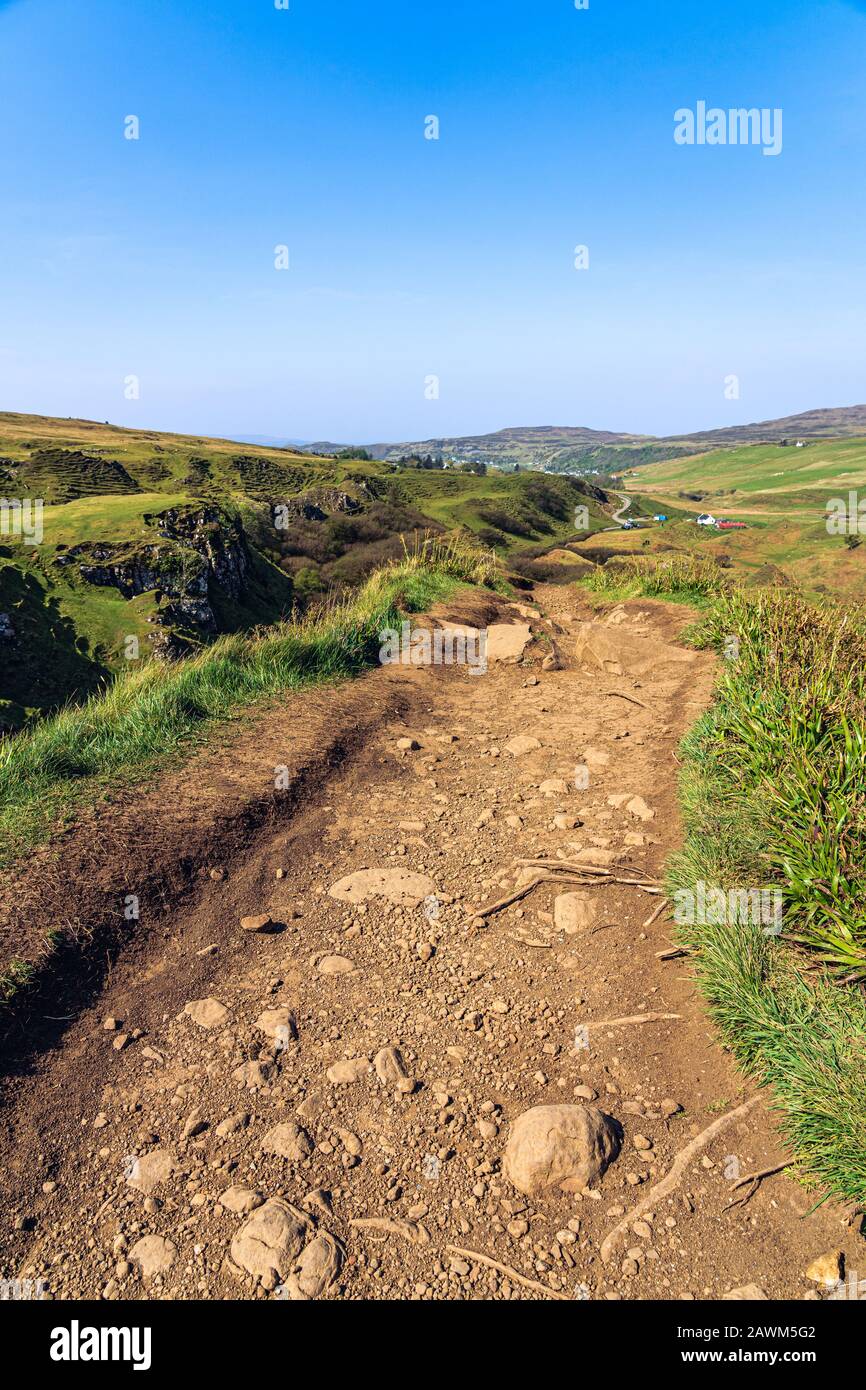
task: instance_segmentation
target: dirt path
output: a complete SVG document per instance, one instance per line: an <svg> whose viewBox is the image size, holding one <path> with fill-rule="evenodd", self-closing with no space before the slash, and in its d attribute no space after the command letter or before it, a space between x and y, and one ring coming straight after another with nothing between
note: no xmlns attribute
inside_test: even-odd
<svg viewBox="0 0 866 1390"><path fill-rule="evenodd" d="M383 668L341 691L290 704L191 766L136 815L152 825L159 819L158 797L207 854L155 924L90 982L91 997L56 1009L64 1019L31 1018L33 1053L20 1048L7 1081L0 1136L0 1277L42 1279L54 1298L257 1298L307 1295L356 1299L717 1298L731 1289L758 1284L771 1299L816 1297L804 1269L833 1248L855 1253L836 1211L809 1213L812 1199L784 1174L768 1179L746 1205L732 1206L734 1177L774 1164L781 1156L762 1098L696 1154L674 1188L604 1249L604 1239L669 1170L684 1146L752 1095L714 1039L685 960L661 958L671 934L664 914L646 925L659 899L613 880L593 889L542 884L480 925L474 911L516 890L521 858L581 858L608 865L614 878L657 875L678 839L674 753L680 737L706 703L712 678L710 657L671 653L684 610L644 600L613 612L589 642L621 653L632 671L592 668L574 657L581 612L572 591L538 587L535 639L520 664L494 663L485 676L463 668ZM517 1117L536 1106L598 1108L616 1123L623 1144L590 1188L521 1192L503 1171L503 1154ZM245 836L226 809L287 765L302 791L279 816L247 818ZM334 885L367 868L402 903ZM128 847L115 892L130 893L135 849ZM241 916L270 914L277 929L241 930ZM554 642L566 669L542 670ZM662 1015L638 1024L608 1023L628 1016ZM354 729L333 757L335 730Z"/></svg>

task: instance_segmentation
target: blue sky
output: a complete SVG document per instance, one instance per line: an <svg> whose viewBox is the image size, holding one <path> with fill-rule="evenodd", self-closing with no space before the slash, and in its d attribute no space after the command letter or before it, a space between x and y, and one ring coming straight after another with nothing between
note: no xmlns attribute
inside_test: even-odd
<svg viewBox="0 0 866 1390"><path fill-rule="evenodd" d="M194 432L360 441L410 439L547 422L666 434L866 400L866 4L859 0L664 0L594 0L581 12L571 0L291 0L288 12L268 0L0 1L0 407ZM676 146L673 112L702 100L719 107L782 108L784 145L777 159L754 147ZM589 246L589 270L574 270L575 245ZM274 269L274 247L289 246L290 269ZM139 116L140 140L124 139L126 116ZM440 139L424 139L426 116L439 116ZM425 378L439 377L439 399L425 398ZM725 379L737 375L740 399L726 399ZM124 398L129 376L140 379L140 399Z"/></svg>

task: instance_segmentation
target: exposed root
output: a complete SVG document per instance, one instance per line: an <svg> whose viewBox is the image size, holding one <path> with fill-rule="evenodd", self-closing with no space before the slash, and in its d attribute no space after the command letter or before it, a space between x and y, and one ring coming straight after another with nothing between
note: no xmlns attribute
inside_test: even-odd
<svg viewBox="0 0 866 1390"><path fill-rule="evenodd" d="M669 904L668 898L664 898L657 906L651 915L646 919L642 925L642 929L645 930L652 926Z"/></svg>
<svg viewBox="0 0 866 1390"><path fill-rule="evenodd" d="M657 895L662 891L657 880L645 874L625 878L621 874L632 872L626 869L617 874L611 868L580 863L576 861L537 858L531 859L516 858L513 862L515 866L537 870L534 877L529 881L490 905L469 911L469 919L475 921L482 920L504 909L528 895L534 888L544 883L554 883L558 885L589 888L613 883L636 888L651 895Z"/></svg>
<svg viewBox="0 0 866 1390"><path fill-rule="evenodd" d="M568 860L518 859L513 862L520 867L533 868L550 874L549 881L564 882L567 875L576 875L579 886L591 887L614 883L635 887L654 894L660 893L659 880L637 870L632 871L627 866L616 872L612 869ZM626 873L632 874L628 878L621 876Z"/></svg>
<svg viewBox="0 0 866 1390"><path fill-rule="evenodd" d="M733 1188L736 1189L748 1183L756 1181L759 1182L765 1178L786 1170L791 1164L786 1161L749 1174L745 1175L733 1183Z"/></svg>
<svg viewBox="0 0 866 1390"><path fill-rule="evenodd" d="M636 1219L645 1212L653 1209L675 1190L692 1160L714 1139L732 1124L746 1117L764 1096L759 1092L747 1102L715 1121L681 1150L667 1175L650 1189L626 1217L621 1220L607 1235L601 1245L601 1257L605 1263L610 1259L617 1241L626 1233Z"/></svg>
<svg viewBox="0 0 866 1390"><path fill-rule="evenodd" d="M746 1186L746 1191L726 1204L723 1210L727 1210L736 1206L746 1205L758 1191L764 1179L785 1170L790 1166L786 1161L750 1174L745 1175L733 1183L733 1190Z"/></svg>
<svg viewBox="0 0 866 1390"><path fill-rule="evenodd" d="M567 1294L556 1291L541 1283L524 1276L511 1267L501 1263L486 1255L479 1252L451 1245L447 1245L446 1250L451 1253L470 1259L495 1270L504 1276L522 1286L556 1300L565 1301L572 1301Z"/></svg>
<svg viewBox="0 0 866 1390"><path fill-rule="evenodd" d="M624 692L612 690L604 692L607 696L613 696L621 698L642 708L649 710L650 707L638 699Z"/></svg>
<svg viewBox="0 0 866 1390"><path fill-rule="evenodd" d="M633 878L626 880L617 878L613 868L589 864L578 861L536 858L528 859L517 858L513 862L516 866L577 873L583 875L591 875L619 881L657 886L660 881L648 874L639 870L631 870L627 867L619 869L619 873L633 873Z"/></svg>
<svg viewBox="0 0 866 1390"><path fill-rule="evenodd" d="M472 919L487 917L522 899L535 887L544 880L540 877L532 880L515 891L485 908L475 910L470 913Z"/></svg>

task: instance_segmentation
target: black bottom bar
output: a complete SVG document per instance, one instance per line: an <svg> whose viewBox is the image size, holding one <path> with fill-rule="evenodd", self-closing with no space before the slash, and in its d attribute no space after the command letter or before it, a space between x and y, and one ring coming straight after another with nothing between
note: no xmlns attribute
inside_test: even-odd
<svg viewBox="0 0 866 1390"><path fill-rule="evenodd" d="M289 1374L291 1360L307 1347L325 1357L332 1377L342 1347L355 1370L385 1356L393 1366L402 1336L418 1355L428 1338L445 1329L440 1319L465 1316L465 1304L322 1302L292 1309L279 1299L246 1303L175 1302L77 1303L20 1301L0 1303L0 1329L5 1326L7 1355L14 1351L26 1368L62 1381L72 1375L91 1379L101 1371L165 1376L166 1372L219 1373L226 1376L237 1352L252 1357L256 1368L283 1366ZM546 1338L544 1355L577 1365L587 1355L607 1363L614 1373L682 1370L699 1379L711 1365L727 1371L756 1367L769 1374L801 1366L822 1376L846 1369L863 1334L862 1310L839 1307L838 1302L700 1303L578 1302L572 1307L541 1301L534 1307L508 1305L508 1331L521 1337L520 1324L528 1322ZM472 1308L471 1340L462 1342L459 1356L461 1379L465 1379L476 1346L479 1367L489 1376L508 1343L487 1340L478 1324L478 1305ZM342 1334L325 1343L312 1340L323 1331ZM423 1358L411 1377L424 1375ZM452 1352L444 1352L453 1372Z"/></svg>

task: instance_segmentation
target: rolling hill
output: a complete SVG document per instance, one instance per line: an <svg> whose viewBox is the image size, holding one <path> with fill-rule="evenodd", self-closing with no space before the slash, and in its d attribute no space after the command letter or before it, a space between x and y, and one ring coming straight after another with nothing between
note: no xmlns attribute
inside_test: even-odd
<svg viewBox="0 0 866 1390"><path fill-rule="evenodd" d="M798 585L809 594L831 593L861 605L866 599L866 548L859 535L843 536L827 530L828 502L866 489L866 437L815 439L798 448L796 443L753 444L657 463L625 476L624 488L642 501L653 499L657 511L670 512L683 507L745 522L745 529L727 532L705 530L682 520L663 526L649 538L649 549L671 546L713 554L747 582L761 579ZM616 538L617 547L634 550L648 539L638 532Z"/></svg>
<svg viewBox="0 0 866 1390"><path fill-rule="evenodd" d="M866 548L852 552L822 524L828 498L866 484L866 407L824 411L667 442L591 430L547 428L505 431L454 444L483 444L505 468L486 471L399 466L390 458L329 457L312 451L116 427L105 423L0 413L0 498L42 500L42 543L29 546L16 534L0 534L0 731L96 689L129 661L156 654L169 660L197 649L218 635L272 623L366 577L372 569L401 552L404 535L462 527L505 555L537 552L575 539L575 507L588 508L590 533L608 526L616 501L590 482L573 477L576 456L603 472L622 470L636 516L663 509L673 518L667 526L605 538L616 548L705 545L686 516L705 508L748 519L749 530L726 536L719 554L758 572L765 563L783 567L813 590L823 585L859 596ZM778 442L742 443L742 431L778 437ZM427 441L413 452L437 453L446 441ZM481 453L467 451L467 463L477 466Z"/></svg>
<svg viewBox="0 0 866 1390"><path fill-rule="evenodd" d="M772 512L823 513L828 497L866 485L866 430L863 437L822 439L804 442L800 448L796 443L754 444L655 463L626 478L626 486L658 497L679 497L724 507L725 512L759 513Z"/></svg>
<svg viewBox="0 0 866 1390"><path fill-rule="evenodd" d="M226 440L122 429L106 423L0 413L0 500L42 502L41 541L31 546L14 529L14 514L0 512L6 533L0 534L0 732L95 690L126 664L155 654L169 660L196 650L219 634L271 624L335 591L359 583L372 569L402 552L403 537L461 526L504 554L573 536L576 506L587 506L591 530L607 525L613 505L602 491L568 478L400 468L383 461L326 458L290 448L253 447Z"/></svg>
<svg viewBox="0 0 866 1390"><path fill-rule="evenodd" d="M531 468L557 472L608 473L671 459L690 457L699 452L730 448L749 443L866 435L866 404L848 407L819 409L773 420L661 438L577 427L531 427L506 429L482 435L444 437L411 442L366 444L365 448L377 459L387 460L415 454L441 454L447 459L480 461L505 468ZM311 453L332 454L346 447L329 441L309 444Z"/></svg>

